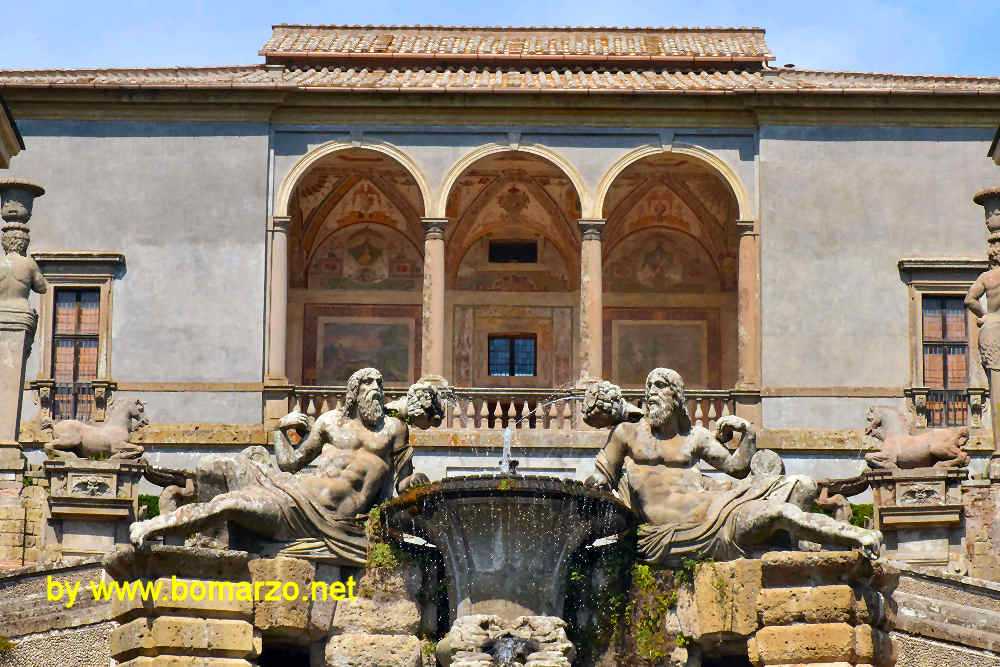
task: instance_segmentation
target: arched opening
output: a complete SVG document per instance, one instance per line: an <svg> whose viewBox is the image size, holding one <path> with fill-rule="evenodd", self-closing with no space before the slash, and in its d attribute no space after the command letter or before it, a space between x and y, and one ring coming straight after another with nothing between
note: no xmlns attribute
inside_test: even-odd
<svg viewBox="0 0 1000 667"><path fill-rule="evenodd" d="M578 300L580 239L577 227L581 207L578 191L564 171L548 160L530 152L512 150L490 154L474 162L457 176L447 198L446 215L449 220L445 241L446 300L452 339L446 365L456 386L547 388L570 384L574 376L574 355Z"/></svg>
<svg viewBox="0 0 1000 667"><path fill-rule="evenodd" d="M642 387L649 369L660 366L672 367L682 374L688 386L698 389L733 388L738 376L737 290L739 237L737 227L740 208L732 190L718 172L700 160L684 154L653 153L625 167L609 186L603 205L606 226L603 238L603 365L605 375L625 387Z"/></svg>
<svg viewBox="0 0 1000 667"><path fill-rule="evenodd" d="M423 278L423 234L421 223L424 205L421 189L411 172L383 152L365 148L346 148L331 152L314 162L298 181L289 197L287 363L289 380L298 385L340 385L359 367L372 366L381 369L387 385L405 386L420 377L421 323L421 294Z"/></svg>

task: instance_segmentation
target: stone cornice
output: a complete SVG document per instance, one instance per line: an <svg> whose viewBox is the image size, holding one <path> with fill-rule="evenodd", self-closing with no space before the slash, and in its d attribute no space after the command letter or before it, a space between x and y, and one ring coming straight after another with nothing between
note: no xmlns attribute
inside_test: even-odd
<svg viewBox="0 0 1000 667"><path fill-rule="evenodd" d="M117 275L125 266L125 257L123 253L104 251L35 251L30 254L45 274L58 273Z"/></svg>
<svg viewBox="0 0 1000 667"><path fill-rule="evenodd" d="M988 269L988 263L987 259L969 258L918 258L902 258L897 263L898 270L902 272L939 271L966 271L979 273Z"/></svg>
<svg viewBox="0 0 1000 667"><path fill-rule="evenodd" d="M90 87L77 89L57 88L4 88L4 93L18 118L26 120L132 120L269 122L287 124L371 123L400 124L441 123L503 125L509 124L622 126L621 111L628 110L630 127L748 127L772 124L958 126L995 128L1000 105L1000 93L954 94L929 93L836 95L825 93L748 91L709 95L688 91L683 94L661 93L520 92L516 93L470 94L458 92L397 91L383 92L314 90L304 91L186 89L182 90L104 90Z"/></svg>

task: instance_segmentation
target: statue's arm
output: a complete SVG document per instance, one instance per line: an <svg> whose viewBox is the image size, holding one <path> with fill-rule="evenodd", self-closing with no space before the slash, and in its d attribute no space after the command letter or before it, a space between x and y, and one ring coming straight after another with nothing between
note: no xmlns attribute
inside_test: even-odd
<svg viewBox="0 0 1000 667"><path fill-rule="evenodd" d="M716 435L713 437L707 433L698 441L700 457L715 468L733 477L743 480L749 473L751 460L756 450L756 433L750 430L748 421L734 416L724 416L718 421ZM728 442L736 432L742 433L742 439L735 451L731 452L724 446L723 442Z"/></svg>
<svg viewBox="0 0 1000 667"><path fill-rule="evenodd" d="M408 426L400 420L399 430L394 439L393 454L393 463L395 482L394 487L397 493L403 493L410 487L429 482L429 478L423 473L414 472L412 462L413 450L409 442Z"/></svg>
<svg viewBox="0 0 1000 667"><path fill-rule="evenodd" d="M295 448L289 443L280 430L274 431L276 463L281 471L293 473L297 472L314 460L322 451L324 440L322 423L317 422L303 441Z"/></svg>
<svg viewBox="0 0 1000 667"><path fill-rule="evenodd" d="M605 445L598 454L595 461L595 471L584 482L589 486L607 486L613 489L618 483L628 448L628 444L624 435L623 425L619 424L612 431Z"/></svg>
<svg viewBox="0 0 1000 667"><path fill-rule="evenodd" d="M31 289L38 294L43 294L47 292L48 288L48 283L39 267L35 264L33 267Z"/></svg>
<svg viewBox="0 0 1000 667"><path fill-rule="evenodd" d="M973 284L970 288L964 300L965 307L979 318L981 318L986 314L979 300L986 291L986 289L980 276Z"/></svg>

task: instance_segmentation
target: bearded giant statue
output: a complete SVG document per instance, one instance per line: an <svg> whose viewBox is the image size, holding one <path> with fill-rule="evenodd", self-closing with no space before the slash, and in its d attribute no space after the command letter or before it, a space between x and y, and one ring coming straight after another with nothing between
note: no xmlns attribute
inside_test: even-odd
<svg viewBox="0 0 1000 667"><path fill-rule="evenodd" d="M396 404L396 416L386 413L381 372L365 367L350 376L343 406L320 415L315 421L303 414L294 412L283 418L275 435L276 470L266 458L239 455L204 456L193 473L199 501L148 520L135 523L130 528L131 541L138 547L152 537L174 532L186 534L231 522L259 536L286 543L279 555L315 557L334 565L364 566L368 552L363 519L373 506L410 487L428 481L423 473L414 473L407 424L400 418L415 413L407 420L424 427L439 424L444 410L433 386L414 384L406 399ZM293 428L304 437L293 446L284 435Z"/></svg>
<svg viewBox="0 0 1000 667"><path fill-rule="evenodd" d="M635 407L625 405L619 388L606 382L594 386L592 392L600 395L585 399L585 420L596 427L614 423L609 439L595 460L596 472L586 480L587 485L611 487L641 520L638 543L641 556L649 563L677 567L684 558L727 560L745 556L754 547L765 547L777 531L784 530L802 542L859 547L870 559L879 556L882 534L808 511L820 493L815 481L804 475L783 475L778 456L763 450L756 457L756 435L746 420L735 416L720 417L713 432L692 424L686 411L683 379L675 370L659 368L650 372L646 381L645 414L639 415ZM718 483L700 472L697 464L702 461L728 476ZM739 432L741 440L732 452L725 445Z"/></svg>

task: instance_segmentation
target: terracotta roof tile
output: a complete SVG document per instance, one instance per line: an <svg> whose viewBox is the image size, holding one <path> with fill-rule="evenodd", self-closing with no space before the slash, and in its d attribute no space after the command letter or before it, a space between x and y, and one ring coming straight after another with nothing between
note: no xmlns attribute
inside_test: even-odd
<svg viewBox="0 0 1000 667"><path fill-rule="evenodd" d="M628 58L698 59L712 57L760 62L772 58L764 39L764 30L759 28L539 28L380 26L342 26L278 25L260 51L270 61L309 58L417 59L431 57L437 60L514 58L533 59L581 58L586 60Z"/></svg>
<svg viewBox="0 0 1000 667"><path fill-rule="evenodd" d="M522 91L649 92L828 92L865 94L882 93L942 93L953 94L1000 93L1000 77L957 77L821 71L816 70L700 67L659 67L644 63L616 67L569 64L531 67L520 64L469 64L413 66L402 63L346 63L315 67L282 67L261 65L232 67L58 70L0 70L0 89L22 87L198 88L241 89L411 91L510 92Z"/></svg>

